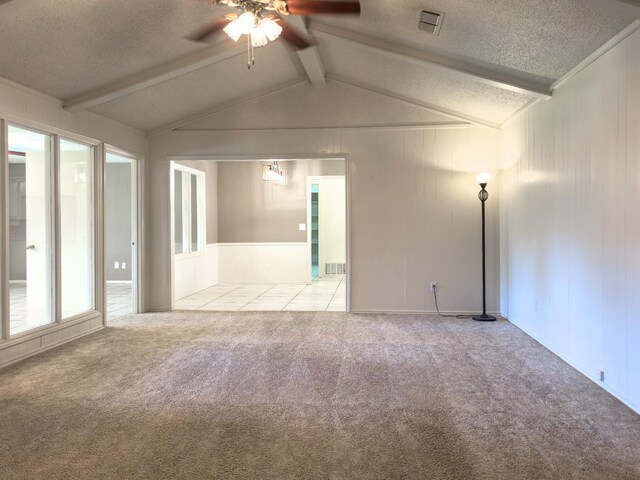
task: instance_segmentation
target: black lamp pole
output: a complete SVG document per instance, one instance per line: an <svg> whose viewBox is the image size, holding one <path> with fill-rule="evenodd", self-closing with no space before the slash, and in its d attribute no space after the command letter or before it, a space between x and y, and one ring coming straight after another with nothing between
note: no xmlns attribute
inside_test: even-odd
<svg viewBox="0 0 640 480"><path fill-rule="evenodd" d="M496 321L496 317L487 314L486 309L486 270L485 247L485 203L489 196L486 189L487 183L480 183L481 190L478 195L481 202L482 233L482 281L483 303L483 313L480 315L472 316L473 320L487 322L492 321Z"/></svg>

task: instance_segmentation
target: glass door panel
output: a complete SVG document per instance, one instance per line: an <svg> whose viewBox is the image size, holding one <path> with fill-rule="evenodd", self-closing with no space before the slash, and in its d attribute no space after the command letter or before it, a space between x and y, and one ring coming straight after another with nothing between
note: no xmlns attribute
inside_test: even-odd
<svg viewBox="0 0 640 480"><path fill-rule="evenodd" d="M10 244L10 334L14 335L53 322L52 307L52 246L51 171L51 154L52 144L50 136L13 126L8 127L9 152L9 205L10 217L9 222Z"/></svg>
<svg viewBox="0 0 640 480"><path fill-rule="evenodd" d="M105 170L105 249L106 259L105 272L106 280L107 322L137 312L137 272L136 268L138 251L137 246L137 165L136 160L111 152L107 152Z"/></svg>
<svg viewBox="0 0 640 480"><path fill-rule="evenodd" d="M61 290L61 308L62 318L68 318L94 309L94 255L93 174L93 147L65 140L60 140L60 162L59 171L60 193Z"/></svg>

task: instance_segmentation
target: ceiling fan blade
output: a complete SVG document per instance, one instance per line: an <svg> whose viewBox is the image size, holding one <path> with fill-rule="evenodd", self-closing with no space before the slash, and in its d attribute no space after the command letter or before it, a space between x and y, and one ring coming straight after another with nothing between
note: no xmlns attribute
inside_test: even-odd
<svg viewBox="0 0 640 480"><path fill-rule="evenodd" d="M222 17L206 25L186 36L187 39L194 41L203 42L208 40L217 33L225 27L232 20Z"/></svg>
<svg viewBox="0 0 640 480"><path fill-rule="evenodd" d="M359 14L361 10L359 1L318 0L287 0L286 2L289 13L295 15L337 14Z"/></svg>
<svg viewBox="0 0 640 480"><path fill-rule="evenodd" d="M300 50L310 47L312 44L298 33L298 32L285 21L278 22L282 28L281 37L288 43L297 49Z"/></svg>

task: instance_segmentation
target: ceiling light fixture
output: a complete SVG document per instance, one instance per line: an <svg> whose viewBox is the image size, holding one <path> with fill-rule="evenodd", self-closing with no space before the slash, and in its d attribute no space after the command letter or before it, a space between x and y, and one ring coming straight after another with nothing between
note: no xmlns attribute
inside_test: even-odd
<svg viewBox="0 0 640 480"><path fill-rule="evenodd" d="M247 11L236 17L226 17L233 20L222 30L236 43L242 35L247 35L247 40L248 68L255 64L254 49L265 45L270 41L276 40L280 35L282 31L282 27L277 22L277 17L273 16L264 16L261 8L254 11Z"/></svg>
<svg viewBox="0 0 640 480"><path fill-rule="evenodd" d="M271 182L280 185L287 185L288 181L287 170L279 166L277 161L275 161L271 164L263 165L263 181L267 182Z"/></svg>
<svg viewBox="0 0 640 480"><path fill-rule="evenodd" d="M263 46L270 42L280 38L297 50L303 50L312 46L314 42L308 35L299 33L284 20L290 15L307 16L323 14L360 14L360 5L359 0L205 0L210 4L223 6L237 9L239 12L227 14L207 24L190 34L187 38L193 41L203 42L211 39L222 29L232 40L237 42L243 34L247 36L248 68L255 64L253 48Z"/></svg>

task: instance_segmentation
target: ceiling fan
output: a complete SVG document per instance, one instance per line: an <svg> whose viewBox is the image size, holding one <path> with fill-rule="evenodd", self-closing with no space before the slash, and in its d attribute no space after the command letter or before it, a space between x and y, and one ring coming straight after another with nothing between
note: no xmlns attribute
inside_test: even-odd
<svg viewBox="0 0 640 480"><path fill-rule="evenodd" d="M284 20L288 15L298 15L307 16L321 14L360 14L360 4L358 0L231 0L203 0L210 4L238 8L238 12L225 15L191 33L187 38L193 41L204 42L213 38L221 29L233 40L237 42L243 34L247 37L248 68L255 64L254 53L254 48L265 45L281 36L285 41L297 50L304 49L312 45L309 41L301 35Z"/></svg>

